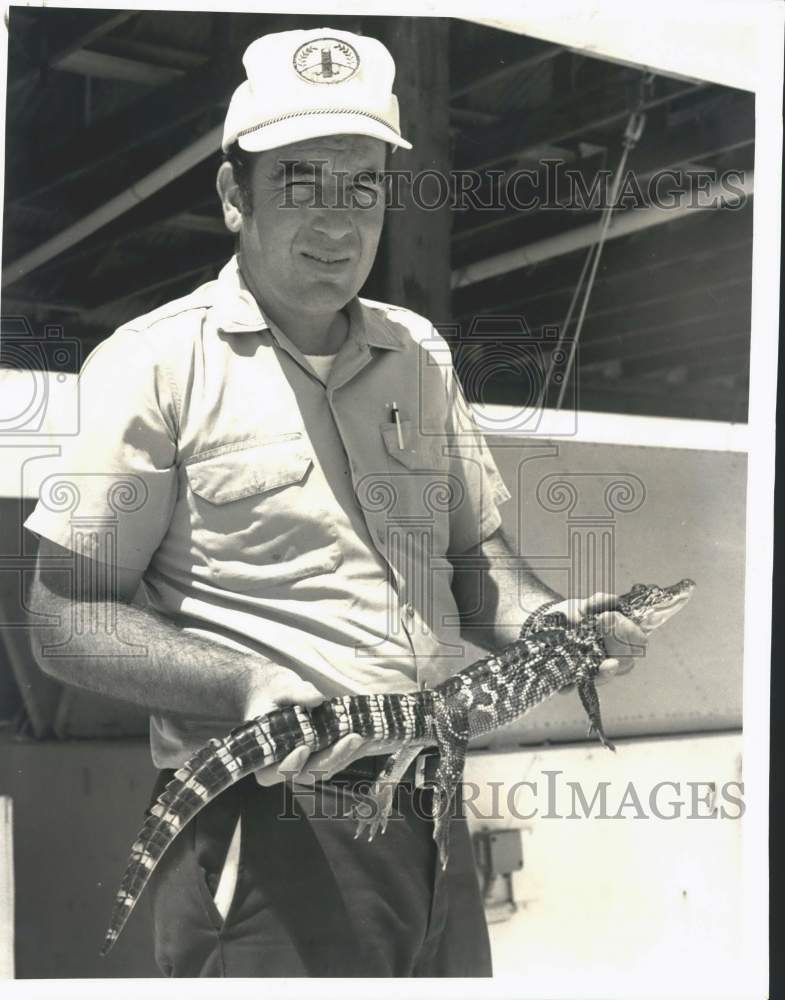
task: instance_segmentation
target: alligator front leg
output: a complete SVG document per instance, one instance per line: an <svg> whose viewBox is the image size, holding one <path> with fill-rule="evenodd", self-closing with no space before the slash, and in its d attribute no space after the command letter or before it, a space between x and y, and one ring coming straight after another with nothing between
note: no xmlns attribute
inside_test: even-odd
<svg viewBox="0 0 785 1000"><path fill-rule="evenodd" d="M406 740L398 750L391 754L370 790L362 795L361 801L352 808L351 815L357 822L356 839L368 830L368 840L372 841L377 832L385 833L396 789L403 776L422 748L420 744L412 746L412 740Z"/></svg>
<svg viewBox="0 0 785 1000"><path fill-rule="evenodd" d="M593 680L580 680L576 685L580 699L590 721L588 736L596 735L600 740L603 746L615 752L615 745L605 736L601 715L599 700Z"/></svg>

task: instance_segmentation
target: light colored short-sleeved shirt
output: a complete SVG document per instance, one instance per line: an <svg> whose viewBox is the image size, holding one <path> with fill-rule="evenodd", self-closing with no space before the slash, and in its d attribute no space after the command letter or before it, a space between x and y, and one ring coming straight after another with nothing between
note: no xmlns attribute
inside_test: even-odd
<svg viewBox="0 0 785 1000"><path fill-rule="evenodd" d="M232 258L216 280L120 328L89 355L79 379L81 431L64 451L60 471L46 480L27 527L66 548L143 572L143 600L188 631L242 650L259 652L296 672L328 696L350 693L408 691L437 683L467 664L448 556L468 551L501 525L497 505L510 497L454 377L449 347L425 318L406 310L357 298L347 306L349 333L324 380L288 337L265 319ZM155 765L175 767L210 737L226 735L227 721L154 715L150 724Z"/></svg>

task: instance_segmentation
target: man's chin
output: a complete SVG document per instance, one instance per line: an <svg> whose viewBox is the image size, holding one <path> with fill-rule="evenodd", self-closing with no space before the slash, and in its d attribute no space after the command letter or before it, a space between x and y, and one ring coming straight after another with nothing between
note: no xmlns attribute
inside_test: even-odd
<svg viewBox="0 0 785 1000"><path fill-rule="evenodd" d="M328 308L341 309L356 296L359 289L356 282L335 276L309 276L303 280L299 288L298 298L303 305L321 310Z"/></svg>

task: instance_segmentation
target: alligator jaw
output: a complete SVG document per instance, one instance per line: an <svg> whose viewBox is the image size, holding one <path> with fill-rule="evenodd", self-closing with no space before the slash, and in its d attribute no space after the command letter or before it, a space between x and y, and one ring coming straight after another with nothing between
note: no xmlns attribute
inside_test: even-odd
<svg viewBox="0 0 785 1000"><path fill-rule="evenodd" d="M646 611L638 623L639 627L646 635L658 628L681 610L690 599L695 586L693 581L686 579L681 581L679 587L670 600L664 601Z"/></svg>

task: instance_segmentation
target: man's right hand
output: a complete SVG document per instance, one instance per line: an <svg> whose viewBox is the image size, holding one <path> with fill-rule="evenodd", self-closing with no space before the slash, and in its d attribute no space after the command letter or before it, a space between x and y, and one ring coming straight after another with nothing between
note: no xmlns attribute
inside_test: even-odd
<svg viewBox="0 0 785 1000"><path fill-rule="evenodd" d="M354 760L366 755L364 738L357 734L349 734L324 750L312 754L308 746L297 747L280 762L270 765L255 772L256 781L263 786L271 786L288 779L299 784L312 784L318 780L324 780L341 771ZM282 667L269 671L265 670L265 676L257 692L249 698L245 716L249 720L266 714L277 709L296 704L309 708L315 708L326 699L313 684L303 680L292 671Z"/></svg>

